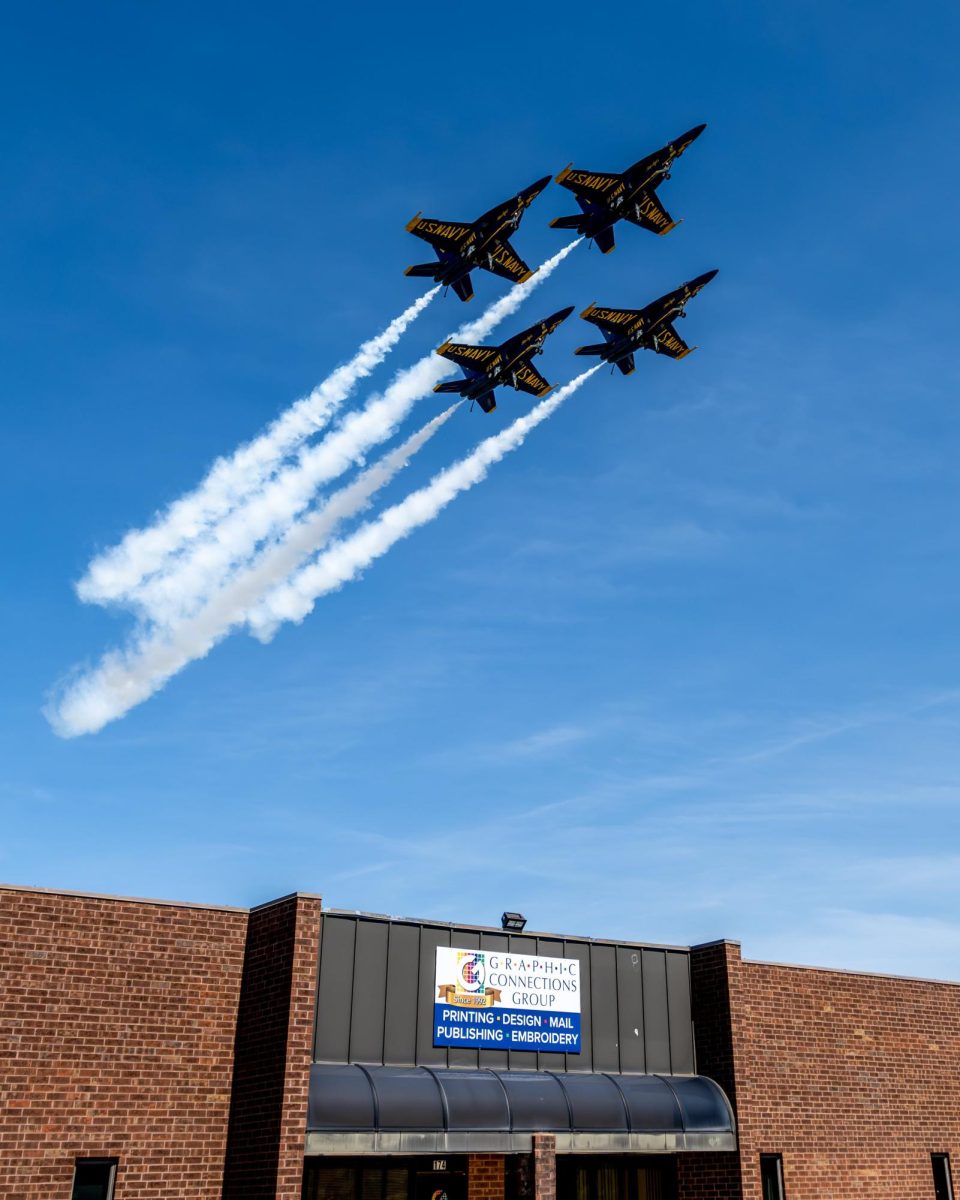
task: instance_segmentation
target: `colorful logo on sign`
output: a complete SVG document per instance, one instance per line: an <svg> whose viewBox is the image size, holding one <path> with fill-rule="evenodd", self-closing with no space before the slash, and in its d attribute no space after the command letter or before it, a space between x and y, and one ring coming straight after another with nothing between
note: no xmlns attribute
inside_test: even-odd
<svg viewBox="0 0 960 1200"><path fill-rule="evenodd" d="M486 956L484 952L456 950L454 983L437 981L438 1000L445 1003L471 1008L479 1008L490 1007L500 999L500 990L484 986L487 976L486 965Z"/></svg>
<svg viewBox="0 0 960 1200"><path fill-rule="evenodd" d="M484 957L483 953L458 952L457 959L458 973L457 990L474 993L482 991L485 979L485 970Z"/></svg>

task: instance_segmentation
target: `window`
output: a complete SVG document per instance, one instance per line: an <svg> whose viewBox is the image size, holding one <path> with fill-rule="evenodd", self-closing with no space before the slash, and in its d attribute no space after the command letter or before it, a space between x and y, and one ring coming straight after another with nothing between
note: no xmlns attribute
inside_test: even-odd
<svg viewBox="0 0 960 1200"><path fill-rule="evenodd" d="M114 1184L118 1159L76 1159L72 1196L72 1200L113 1200Z"/></svg>
<svg viewBox="0 0 960 1200"><path fill-rule="evenodd" d="M949 1156L945 1154L935 1154L931 1155L933 1171L935 1200L953 1200L954 1196L950 1171Z"/></svg>
<svg viewBox="0 0 960 1200"><path fill-rule="evenodd" d="M760 1163L762 1194L763 1200L784 1200L785 1196L783 1180L782 1155L766 1154L760 1156Z"/></svg>
<svg viewBox="0 0 960 1200"><path fill-rule="evenodd" d="M610 1159L587 1156L562 1155L557 1158L557 1200L674 1200L677 1194L675 1158L642 1158L638 1156ZM511 1193L507 1192L508 1200L512 1200Z"/></svg>

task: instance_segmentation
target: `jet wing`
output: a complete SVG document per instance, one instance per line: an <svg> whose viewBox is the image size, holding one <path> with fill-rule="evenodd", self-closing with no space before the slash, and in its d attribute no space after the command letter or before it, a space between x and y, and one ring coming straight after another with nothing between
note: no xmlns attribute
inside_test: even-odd
<svg viewBox="0 0 960 1200"><path fill-rule="evenodd" d="M679 335L671 324L667 323L656 330L656 352L678 360L691 353L693 348L689 347Z"/></svg>
<svg viewBox="0 0 960 1200"><path fill-rule="evenodd" d="M592 304L580 314L581 318L596 325L606 333L625 334L630 332L644 320L644 310L630 310L609 308Z"/></svg>
<svg viewBox="0 0 960 1200"><path fill-rule="evenodd" d="M447 341L436 350L437 354L457 364L467 371L477 374L486 374L500 359L500 350L496 347L474 346Z"/></svg>
<svg viewBox="0 0 960 1200"><path fill-rule="evenodd" d="M653 190L642 191L635 206L625 210L623 214L627 220L634 224L663 236L675 227L677 223L660 203L658 198Z"/></svg>
<svg viewBox="0 0 960 1200"><path fill-rule="evenodd" d="M439 249L454 249L461 245L474 230L471 223L442 221L423 217L418 213L406 226L407 231L424 240Z"/></svg>
<svg viewBox="0 0 960 1200"><path fill-rule="evenodd" d="M522 362L515 372L516 385L517 390L539 397L543 397L553 390L553 386L549 384L529 362Z"/></svg>
<svg viewBox="0 0 960 1200"><path fill-rule="evenodd" d="M611 199L625 188L624 178L621 174L588 171L573 168L571 163L556 178L556 182L569 189L579 197L598 201Z"/></svg>
<svg viewBox="0 0 960 1200"><path fill-rule="evenodd" d="M490 246L490 259L486 262L477 263L495 274L516 283L524 282L535 273L515 252L507 239L498 239Z"/></svg>

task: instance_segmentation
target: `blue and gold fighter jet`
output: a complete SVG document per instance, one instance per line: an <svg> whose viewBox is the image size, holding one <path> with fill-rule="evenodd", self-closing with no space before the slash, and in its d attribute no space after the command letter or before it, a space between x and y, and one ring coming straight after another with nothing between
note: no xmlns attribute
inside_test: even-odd
<svg viewBox="0 0 960 1200"><path fill-rule="evenodd" d="M613 226L621 218L663 236L677 225L655 195L659 185L670 177L670 166L707 127L701 124L636 163L621 174L586 171L568 166L556 177L555 181L573 192L582 211L574 216L556 218L550 223L552 228L575 230L583 236L593 240L604 254L613 250L615 245Z"/></svg>
<svg viewBox="0 0 960 1200"><path fill-rule="evenodd" d="M635 369L634 352L639 349L648 349L675 359L682 359L696 348L688 346L675 330L671 321L685 316L684 305L716 276L718 270L712 270L690 281L639 310L616 309L592 305L580 314L583 319L598 326L605 339L603 343L578 347L576 355L594 355L617 366L624 375L630 375Z"/></svg>
<svg viewBox="0 0 960 1200"><path fill-rule="evenodd" d="M486 414L496 409L494 390L497 386L508 386L539 398L546 396L554 387L532 367L530 360L542 352L544 340L574 311L572 306L559 311L511 338L498 347L474 346L447 341L436 350L437 354L461 366L465 373L465 378L438 384L433 390L437 393L455 393L477 402Z"/></svg>
<svg viewBox="0 0 960 1200"><path fill-rule="evenodd" d="M438 254L438 262L409 266L404 273L408 276L427 277L446 287L451 287L462 301L469 301L474 295L470 274L473 269L481 268L516 283L522 283L534 273L516 253L508 239L518 227L524 212L551 180L548 175L471 222L442 221L423 217L418 213L406 226L407 231L429 243Z"/></svg>

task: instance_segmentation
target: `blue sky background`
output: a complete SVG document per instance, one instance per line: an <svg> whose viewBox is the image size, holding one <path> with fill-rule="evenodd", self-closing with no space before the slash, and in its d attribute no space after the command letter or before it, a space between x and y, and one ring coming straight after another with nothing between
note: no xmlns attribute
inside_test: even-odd
<svg viewBox="0 0 960 1200"><path fill-rule="evenodd" d="M738 936L747 956L960 978L960 631L960 417L957 362L958 10L951 3L855 5L692 1L674 12L555 3L516 6L498 30L487 10L385 5L35 5L6 13L0 52L0 220L2 659L0 663L0 876L10 882L248 904L297 888L320 892L331 905L489 923L516 907L538 928L679 942ZM52 684L126 636L128 618L79 604L71 588L91 556L199 480L210 460L249 437L409 303L421 285L401 272L427 256L402 227L414 212L466 219L563 164L618 170L703 119L710 125L662 190L681 227L662 240L625 228L609 258L580 246L503 332L567 304L638 306L697 272L720 267L681 331L701 349L679 365L647 354L631 379L598 375L484 483L268 647L236 635L123 720L93 737L58 741L40 712ZM461 411L386 495L396 500L528 404L507 394L492 419ZM372 382L378 386L505 290L502 281L480 275L470 310L449 296L429 307ZM532 264L564 244L546 222L572 209L568 193L552 186L528 213L515 244ZM539 360L551 380L570 378L586 326L571 319Z"/></svg>

